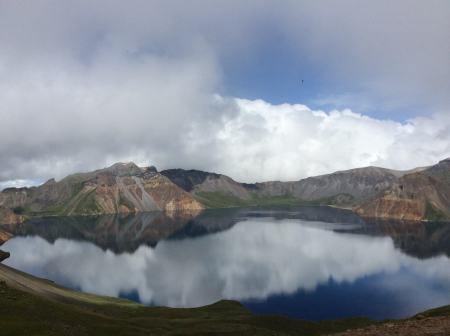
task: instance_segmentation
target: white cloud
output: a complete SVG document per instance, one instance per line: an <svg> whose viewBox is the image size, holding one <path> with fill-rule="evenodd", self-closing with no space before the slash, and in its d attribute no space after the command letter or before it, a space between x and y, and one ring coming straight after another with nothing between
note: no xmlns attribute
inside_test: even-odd
<svg viewBox="0 0 450 336"><path fill-rule="evenodd" d="M446 47L449 33L448 2L376 3L362 9L351 0L336 6L306 2L236 2L182 2L136 1L131 3L118 1L99 1L94 7L91 1L70 2L42 0L30 2L1 1L0 6L0 181L3 186L21 184L20 180L45 180L52 177L60 178L69 173L99 168L117 161L132 160L142 164L155 164L159 169L177 167L219 171L243 181L290 180L337 170L373 164L402 169L429 164L450 155L448 90L450 65ZM291 71L310 70L318 79L327 77L325 94L329 94L330 83L338 82L354 90L348 93L332 92L337 97L355 97L355 92L361 93L361 101L371 106L418 101L419 106L427 106L423 117L401 123L365 117L347 110L321 112L299 105L274 106L260 101L236 100L223 94L227 68L248 68L268 50L279 50L278 40L285 41L287 51L303 62ZM396 20L400 17L403 23L400 29Z"/></svg>
<svg viewBox="0 0 450 336"><path fill-rule="evenodd" d="M312 110L303 105L275 105L259 100L254 101L214 96L207 92L199 96L198 82L195 75L184 78L165 70L165 85L159 86L157 95L152 88L159 83L141 78L146 77L147 64L138 66L139 76L127 73L108 82L107 88L96 83L105 79L101 76L96 76L80 85L75 84L62 88L49 86L45 89L52 92L52 106L39 108L42 112L29 126L22 126L22 121L29 112L18 94L16 100L3 100L4 104L19 105L18 113L4 122L5 129L1 136L1 151L8 154L9 160L1 162L3 169L0 176L8 180L20 176L43 180L55 176L59 178L74 171L99 168L117 161L133 160L142 164L155 164L159 169L177 167L210 170L226 174L240 181L291 180L358 167L374 165L400 170L433 164L450 155L450 117L444 114L412 119L404 123L375 119L347 110L325 112ZM14 136L14 131L22 127L26 127L27 138L36 140L24 143L22 138ZM64 108L71 106L71 121L58 112L58 108ZM172 100L170 94L177 94L182 100ZM9 184L21 184L13 180ZM127 81L126 87L122 86L123 81Z"/></svg>
<svg viewBox="0 0 450 336"><path fill-rule="evenodd" d="M280 180L294 180L309 176L328 173L339 170L372 165L377 165L395 169L407 169L432 164L450 155L450 118L443 114L430 117L415 118L405 123L374 119L348 110L325 112L312 110L303 105L272 105L261 100L255 101L235 99L238 112L235 117L226 120L215 138L219 160L214 168L242 181Z"/></svg>

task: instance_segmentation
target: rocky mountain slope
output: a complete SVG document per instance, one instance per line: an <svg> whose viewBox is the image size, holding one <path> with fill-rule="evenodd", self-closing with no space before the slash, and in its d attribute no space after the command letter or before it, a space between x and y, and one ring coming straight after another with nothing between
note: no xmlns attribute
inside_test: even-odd
<svg viewBox="0 0 450 336"><path fill-rule="evenodd" d="M0 194L0 223L5 224L19 222L30 216L59 215L86 215L137 212L160 210L192 210L197 211L204 208L193 196L177 186L164 176L158 173L154 167L141 168L132 163L117 163L110 167L92 172L71 175L58 182L52 179L40 186L28 188L10 188L3 190Z"/></svg>
<svg viewBox="0 0 450 336"><path fill-rule="evenodd" d="M400 178L392 185L381 192L375 197L355 209L358 214L364 217L390 219L413 220L444 220L450 218L450 157L422 171L404 175Z"/></svg>
<svg viewBox="0 0 450 336"><path fill-rule="evenodd" d="M380 191L392 185L405 172L396 171L375 167L367 167L363 168L353 169L314 177L310 177L294 182L268 182L255 184L259 194L268 195L284 195L288 194L305 201L325 200L339 204L354 204L370 198L375 195Z"/></svg>
<svg viewBox="0 0 450 336"><path fill-rule="evenodd" d="M204 204L214 206L264 205L279 204L297 204L301 203L312 204L324 204L344 206L350 207L368 200L394 184L398 179L409 172L397 171L375 167L366 167L337 172L330 174L307 178L298 181L286 182L275 181L250 184L237 182L224 175L193 170L174 169L162 171L161 174L165 175L173 182L186 191L194 195Z"/></svg>
<svg viewBox="0 0 450 336"><path fill-rule="evenodd" d="M0 193L0 224L23 222L29 216L62 215L83 215L140 212L159 210L183 210L196 211L206 208L218 208L242 206L256 206L322 204L351 208L361 216L371 218L413 220L447 220L450 216L450 158L431 167L421 168L410 171L398 171L375 167L358 168L289 182L276 181L248 184L240 183L225 175L194 170L172 169L159 172L153 167L141 168L132 163L125 164L121 163L94 172L73 174L57 182L52 179L38 187L26 188L9 188Z"/></svg>

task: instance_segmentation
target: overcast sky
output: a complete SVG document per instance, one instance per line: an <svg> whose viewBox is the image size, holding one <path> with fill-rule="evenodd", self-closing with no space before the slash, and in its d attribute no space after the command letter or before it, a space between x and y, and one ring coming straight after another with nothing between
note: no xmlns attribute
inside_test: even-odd
<svg viewBox="0 0 450 336"><path fill-rule="evenodd" d="M70 173L100 168L118 161L133 161L142 165L153 164L159 169L178 167L217 171L242 181L292 180L342 169L373 165L404 169L431 164L450 155L450 4L449 0L411 1L172 1L50 0L18 1L0 0L0 187L41 182L51 177L60 178Z"/></svg>

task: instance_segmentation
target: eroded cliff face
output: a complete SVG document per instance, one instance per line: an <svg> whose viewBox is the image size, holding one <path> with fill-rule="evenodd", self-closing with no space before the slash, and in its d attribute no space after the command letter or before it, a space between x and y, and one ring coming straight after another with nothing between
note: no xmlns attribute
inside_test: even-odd
<svg viewBox="0 0 450 336"><path fill-rule="evenodd" d="M26 218L22 215L17 214L12 210L11 209L0 206L0 217L1 221L0 224L9 224L22 223L25 219ZM1 230L0 233L0 239L2 235L2 234ZM1 238L0 241L1 243Z"/></svg>
<svg viewBox="0 0 450 336"><path fill-rule="evenodd" d="M324 199L341 196L343 203L357 203L370 198L377 194L378 192L387 188L395 183L402 172L375 167L367 167L336 172L335 173L308 178L292 182L273 182L257 183L258 193L265 195L284 195L288 194L305 201L311 201ZM346 198L342 198L345 194Z"/></svg>
<svg viewBox="0 0 450 336"><path fill-rule="evenodd" d="M11 238L12 238L12 234L11 233L0 228L0 245L1 245L5 242Z"/></svg>
<svg viewBox="0 0 450 336"><path fill-rule="evenodd" d="M355 209L356 213L362 217L371 218L393 219L418 221L423 219L425 214L425 207L423 202L416 200L396 198L395 196L386 195L360 206Z"/></svg>
<svg viewBox="0 0 450 336"><path fill-rule="evenodd" d="M84 173L71 175L58 182L51 180L38 187L17 189L13 187L0 193L0 224L8 224L22 222L25 217L16 213L22 213L29 216L62 215L89 215L140 212L160 210L176 211L202 210L203 206L190 194L177 186L164 176L158 173L154 167L141 168L132 163L123 164L119 163L107 168L88 173Z"/></svg>
<svg viewBox="0 0 450 336"><path fill-rule="evenodd" d="M409 220L445 220L450 218L450 160L446 159L436 165L417 173L408 174L402 177L394 184L369 201L355 208L355 210L360 216L370 218L394 219Z"/></svg>

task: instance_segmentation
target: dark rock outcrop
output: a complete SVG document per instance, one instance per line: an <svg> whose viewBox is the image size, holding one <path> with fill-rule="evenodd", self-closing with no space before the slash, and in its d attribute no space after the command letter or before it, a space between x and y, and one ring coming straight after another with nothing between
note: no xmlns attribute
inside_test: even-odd
<svg viewBox="0 0 450 336"><path fill-rule="evenodd" d="M10 253L9 252L5 252L1 250L0 251L0 262L2 262L6 259L10 257Z"/></svg>

